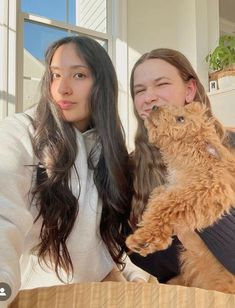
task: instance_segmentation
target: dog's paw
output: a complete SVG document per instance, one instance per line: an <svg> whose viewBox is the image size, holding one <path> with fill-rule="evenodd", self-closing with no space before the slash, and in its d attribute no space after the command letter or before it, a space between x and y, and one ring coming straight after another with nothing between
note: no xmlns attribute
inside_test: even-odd
<svg viewBox="0 0 235 308"><path fill-rule="evenodd" d="M143 256L147 256L149 254L153 253L158 250L162 250L167 248L171 243L172 241L171 237L170 237L165 240L159 236L159 237L150 232L144 232L141 228L137 230L136 229L135 233L129 236L126 241L126 244L129 249Z"/></svg>
<svg viewBox="0 0 235 308"><path fill-rule="evenodd" d="M133 235L131 235L127 238L126 243L127 246L130 250L140 254L140 255L145 256L150 253L152 252L149 250L151 244L148 242L142 241L136 237L134 233Z"/></svg>

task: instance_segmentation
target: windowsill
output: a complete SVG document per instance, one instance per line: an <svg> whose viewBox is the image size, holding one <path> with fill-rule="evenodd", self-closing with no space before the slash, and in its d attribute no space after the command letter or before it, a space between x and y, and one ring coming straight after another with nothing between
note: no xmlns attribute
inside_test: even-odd
<svg viewBox="0 0 235 308"><path fill-rule="evenodd" d="M223 93L227 93L228 92L233 91L235 90L235 86L231 86L233 87L229 87L221 89L215 90L208 92L207 93L208 96L211 96Z"/></svg>

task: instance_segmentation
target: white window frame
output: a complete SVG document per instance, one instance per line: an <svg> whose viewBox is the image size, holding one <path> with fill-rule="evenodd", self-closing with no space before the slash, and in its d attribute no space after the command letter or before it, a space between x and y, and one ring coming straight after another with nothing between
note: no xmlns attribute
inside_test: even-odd
<svg viewBox="0 0 235 308"><path fill-rule="evenodd" d="M19 4L17 0L10 1L6 0L0 0L0 37L2 41L0 45L0 105L0 119L1 119L15 112L16 100L17 95L16 82L17 71L16 64L16 56L17 34L17 16L18 4Z"/></svg>

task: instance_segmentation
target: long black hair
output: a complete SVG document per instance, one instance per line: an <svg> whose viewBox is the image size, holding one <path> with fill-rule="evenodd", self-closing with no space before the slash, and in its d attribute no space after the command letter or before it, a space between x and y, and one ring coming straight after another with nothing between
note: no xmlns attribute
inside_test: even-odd
<svg viewBox="0 0 235 308"><path fill-rule="evenodd" d="M39 211L36 220L42 219L39 245L35 247L40 261L47 262L48 258L54 263L56 275L60 278L58 270L61 266L68 273L73 272L73 265L67 247L66 242L73 228L79 209L78 201L73 194L69 185L71 168L73 168L75 159L79 152L76 141L75 130L72 124L63 120L60 111L54 103L50 92L51 80L50 64L55 52L62 44L74 44L79 57L83 59L91 71L94 81L91 96L91 120L90 127L95 128L98 137L97 142L90 154L88 160L90 168L94 168L94 181L103 204L100 226L100 234L116 264L123 264L121 257L124 251L126 227L130 212L130 205L132 193L132 182L129 170L129 160L124 138L124 134L119 116L117 103L118 97L118 84L114 67L107 53L101 45L93 39L85 36L69 36L54 42L48 49L45 56L46 68L42 81L41 96L33 123L35 128L35 134L32 139L34 151L40 162L37 179L33 191L33 196ZM93 166L91 158L98 143L101 144L101 153L97 164Z"/></svg>

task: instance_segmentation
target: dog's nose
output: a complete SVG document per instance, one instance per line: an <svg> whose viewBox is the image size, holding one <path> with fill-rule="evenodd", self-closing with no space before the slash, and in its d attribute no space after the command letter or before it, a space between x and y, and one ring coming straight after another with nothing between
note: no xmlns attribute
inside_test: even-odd
<svg viewBox="0 0 235 308"><path fill-rule="evenodd" d="M157 111L158 107L159 106L154 105L152 108L152 111Z"/></svg>

